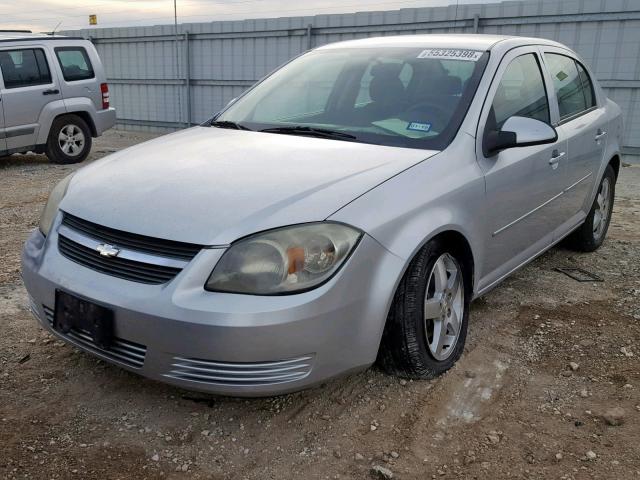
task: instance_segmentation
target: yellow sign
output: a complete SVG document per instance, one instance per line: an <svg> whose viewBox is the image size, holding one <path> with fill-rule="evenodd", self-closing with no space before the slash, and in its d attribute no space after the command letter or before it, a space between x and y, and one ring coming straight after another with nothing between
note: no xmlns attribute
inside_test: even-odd
<svg viewBox="0 0 640 480"><path fill-rule="evenodd" d="M89 15L89 24L92 25L97 25L97 15Z"/></svg>

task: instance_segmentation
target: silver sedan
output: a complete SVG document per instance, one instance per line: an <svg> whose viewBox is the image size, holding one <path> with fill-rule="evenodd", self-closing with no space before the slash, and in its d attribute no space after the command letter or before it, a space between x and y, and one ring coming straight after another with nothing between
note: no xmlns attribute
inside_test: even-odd
<svg viewBox="0 0 640 480"><path fill-rule="evenodd" d="M22 269L33 312L42 326L77 347L144 376L190 389L233 395L272 395L308 387L335 376L363 369L377 361L388 372L413 379L426 379L448 370L463 354L471 301L565 237L576 250L593 251L602 244L609 224L619 168L622 127L619 107L606 98L585 61L564 45L542 39L473 35L422 35L355 40L321 47L301 55L257 84L205 124L126 149L83 168L54 187L39 224L24 246Z"/></svg>

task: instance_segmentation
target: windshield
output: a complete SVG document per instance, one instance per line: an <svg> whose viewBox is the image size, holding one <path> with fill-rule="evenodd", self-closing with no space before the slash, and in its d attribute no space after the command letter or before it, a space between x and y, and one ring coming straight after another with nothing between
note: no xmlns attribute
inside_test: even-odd
<svg viewBox="0 0 640 480"><path fill-rule="evenodd" d="M468 49L396 48L364 48L316 50L301 56L289 63L257 85L225 110L215 119L220 126L227 122L258 131L268 129L280 133L303 134L323 134L340 133L329 138L393 146L441 150L449 144L457 132L475 92L488 58L488 54Z"/></svg>

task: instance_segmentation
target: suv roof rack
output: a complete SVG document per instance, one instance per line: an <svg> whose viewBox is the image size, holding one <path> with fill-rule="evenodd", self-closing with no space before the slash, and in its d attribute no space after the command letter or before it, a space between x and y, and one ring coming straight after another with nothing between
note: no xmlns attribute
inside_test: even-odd
<svg viewBox="0 0 640 480"><path fill-rule="evenodd" d="M33 33L31 30L19 29L0 29L0 33Z"/></svg>

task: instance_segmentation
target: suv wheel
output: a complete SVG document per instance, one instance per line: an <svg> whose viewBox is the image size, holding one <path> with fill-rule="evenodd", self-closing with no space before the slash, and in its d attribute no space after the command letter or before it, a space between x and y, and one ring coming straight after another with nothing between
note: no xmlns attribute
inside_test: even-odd
<svg viewBox="0 0 640 480"><path fill-rule="evenodd" d="M92 141L91 133L85 121L81 118L75 115L65 115L55 119L50 130L46 146L46 155L52 163L61 164L70 164L82 162L88 155L91 149Z"/></svg>
<svg viewBox="0 0 640 480"><path fill-rule="evenodd" d="M440 374L452 367L462 354L466 340L470 295L466 288L469 283L459 254L438 238L427 244L414 258L398 288L384 330L378 361L385 370L392 374L415 379L428 379Z"/></svg>

